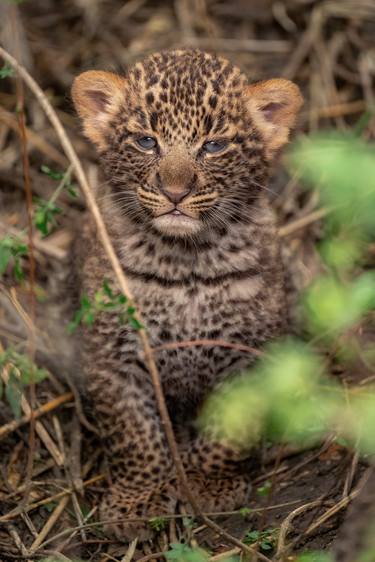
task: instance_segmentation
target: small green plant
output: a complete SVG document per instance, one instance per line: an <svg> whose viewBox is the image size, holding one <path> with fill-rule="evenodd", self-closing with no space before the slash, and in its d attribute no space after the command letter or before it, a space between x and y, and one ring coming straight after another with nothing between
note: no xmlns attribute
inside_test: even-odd
<svg viewBox="0 0 375 562"><path fill-rule="evenodd" d="M13 77L15 73L14 69L9 65L6 62L1 69L0 67L0 79L3 79L9 77Z"/></svg>
<svg viewBox="0 0 375 562"><path fill-rule="evenodd" d="M83 295L80 300L80 307L76 312L73 319L68 325L68 332L72 333L82 324L88 326L92 326L99 313L107 312L116 313L120 324L129 323L134 329L138 330L143 327L135 317L135 308L128 304L128 300L126 296L122 294L115 294L110 286L108 280L104 280L101 289L96 292L94 297L91 301L87 295Z"/></svg>
<svg viewBox="0 0 375 562"><path fill-rule="evenodd" d="M8 269L10 270L17 281L21 281L24 277L24 275L21 264L22 260L21 258L26 256L28 252L28 247L16 236L8 235L0 240L0 278L4 275Z"/></svg>
<svg viewBox="0 0 375 562"><path fill-rule="evenodd" d="M188 530L190 530L194 529L197 525L196 521L191 517L183 517L182 520L183 527Z"/></svg>
<svg viewBox="0 0 375 562"><path fill-rule="evenodd" d="M255 530L247 532L244 538L244 544L251 545L258 544L261 551L267 552L273 550L276 546L279 534L279 528L271 528L263 531L259 531Z"/></svg>
<svg viewBox="0 0 375 562"><path fill-rule="evenodd" d="M267 480L266 480L263 485L257 488L257 493L259 496L266 497L270 494L272 489L272 485L271 481Z"/></svg>
<svg viewBox="0 0 375 562"><path fill-rule="evenodd" d="M65 172L54 170L45 165L41 165L41 171L53 180L61 182L58 187L60 193L64 188L72 198L78 198L78 192L76 184L72 183L71 178L72 167L69 167Z"/></svg>
<svg viewBox="0 0 375 562"><path fill-rule="evenodd" d="M253 511L252 509L247 507L244 507L239 509L239 514L245 519L250 515L251 515Z"/></svg>
<svg viewBox="0 0 375 562"><path fill-rule="evenodd" d="M51 232L57 225L56 216L62 213L62 210L51 200L49 201L36 197L34 199L34 223L36 227L41 233L44 237L51 233Z"/></svg>
<svg viewBox="0 0 375 562"><path fill-rule="evenodd" d="M21 414L21 398L23 393L24 387L32 383L38 383L45 379L49 374L46 370L38 368L28 357L17 352L13 348L9 348L0 354L0 371L6 369L8 379L6 384L3 383L2 378L0 378L0 400L4 394L14 416L18 418Z"/></svg>
<svg viewBox="0 0 375 562"><path fill-rule="evenodd" d="M167 525L167 519L162 517L154 517L150 519L149 520L149 524L152 529L157 532L162 532L160 531L166 530L165 529Z"/></svg>
<svg viewBox="0 0 375 562"><path fill-rule="evenodd" d="M63 190L67 191L71 197L77 197L77 191L75 186L71 181L72 166L71 166L64 172L53 170L47 166L43 165L40 170L53 180L56 181L60 181L58 185L50 199L46 200L38 197L34 198L35 209L34 210L34 224L44 237L51 233L57 227L57 222L56 217L63 212L61 208L55 203Z"/></svg>

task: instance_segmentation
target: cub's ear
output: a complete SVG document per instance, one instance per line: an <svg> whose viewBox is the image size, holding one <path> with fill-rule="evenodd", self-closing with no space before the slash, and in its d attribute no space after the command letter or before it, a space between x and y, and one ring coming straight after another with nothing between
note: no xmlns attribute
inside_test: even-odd
<svg viewBox="0 0 375 562"><path fill-rule="evenodd" d="M111 120L118 110L125 99L125 95L127 83L125 79L113 73L101 71L87 71L75 78L72 88L72 98L76 109L83 122L84 134L101 150L106 149L106 134L110 125Z"/></svg>
<svg viewBox="0 0 375 562"><path fill-rule="evenodd" d="M299 88L291 81L284 79L272 79L247 86L246 93L247 106L255 124L261 133L266 144L266 156L271 159L275 152L283 146L288 140L290 129L294 126L298 112L303 103L303 99Z"/></svg>

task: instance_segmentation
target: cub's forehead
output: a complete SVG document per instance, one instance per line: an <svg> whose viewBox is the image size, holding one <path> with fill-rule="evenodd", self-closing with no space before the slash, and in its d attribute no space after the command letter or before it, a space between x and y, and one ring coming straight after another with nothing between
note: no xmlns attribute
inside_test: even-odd
<svg viewBox="0 0 375 562"><path fill-rule="evenodd" d="M242 99L246 78L239 69L226 60L210 54L194 50L182 50L158 53L135 65L128 77L140 125L149 127L153 131L162 135L168 140L173 140L176 136L183 137L190 141L201 135L216 135L225 134L229 125L238 123L242 112Z"/></svg>

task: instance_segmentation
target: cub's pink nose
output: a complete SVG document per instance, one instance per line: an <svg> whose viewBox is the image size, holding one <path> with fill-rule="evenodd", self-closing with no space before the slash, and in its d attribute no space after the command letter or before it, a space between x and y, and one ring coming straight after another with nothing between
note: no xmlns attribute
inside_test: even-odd
<svg viewBox="0 0 375 562"><path fill-rule="evenodd" d="M171 190L165 189L164 188L163 193L172 203L178 204L182 201L184 197L190 193L190 189L180 190Z"/></svg>

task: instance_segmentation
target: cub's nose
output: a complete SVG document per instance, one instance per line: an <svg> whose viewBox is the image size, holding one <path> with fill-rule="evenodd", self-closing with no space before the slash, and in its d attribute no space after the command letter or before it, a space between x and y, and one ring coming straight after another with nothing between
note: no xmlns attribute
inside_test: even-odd
<svg viewBox="0 0 375 562"><path fill-rule="evenodd" d="M163 189L162 191L163 193L172 203L177 204L181 202L185 196L189 194L191 190L189 189L178 189L174 190L170 189Z"/></svg>

